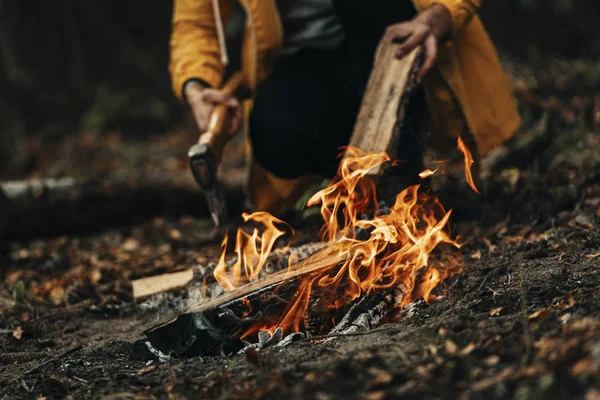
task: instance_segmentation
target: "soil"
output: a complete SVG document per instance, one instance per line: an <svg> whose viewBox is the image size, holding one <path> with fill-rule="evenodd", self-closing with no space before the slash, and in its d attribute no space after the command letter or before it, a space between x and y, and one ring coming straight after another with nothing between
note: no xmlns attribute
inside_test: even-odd
<svg viewBox="0 0 600 400"><path fill-rule="evenodd" d="M437 398L600 399L600 230L600 138L594 94L568 94L554 92L546 80L542 92L536 93L535 106L553 104L561 117L554 127L561 135L548 147L516 168L506 168L490 176L481 188L482 196L472 195L460 179L445 174L433 182L443 203L453 210L452 231L463 239L464 270L436 290L436 300L427 304L421 299L402 309L396 321L367 332L324 340L305 340L283 348L263 349L232 357L202 357L161 362L146 348L143 331L178 309L157 297L153 307L133 302L129 280L208 264L217 259L223 232L213 229L208 219L161 217L131 226L122 226L85 235L70 235L1 244L0 255L0 398L12 399L97 398L123 399L132 398L295 398L338 399ZM101 135L90 148L106 148L105 166L118 159L118 175L153 158L153 165L185 170L185 162L176 158L177 148L168 144L185 142L186 134L177 131L170 137L143 143L120 137L115 146L115 133L107 133L106 147ZM94 168L79 156L66 165L82 174ZM526 115L536 116L527 106L535 87L521 91L520 104ZM161 148L163 161L149 155L152 148ZM53 160L37 160L47 170ZM77 140L67 140L68 146L78 146ZM135 153L135 163L123 157ZM515 83L526 78L512 76ZM310 234L306 226L299 232Z"/></svg>

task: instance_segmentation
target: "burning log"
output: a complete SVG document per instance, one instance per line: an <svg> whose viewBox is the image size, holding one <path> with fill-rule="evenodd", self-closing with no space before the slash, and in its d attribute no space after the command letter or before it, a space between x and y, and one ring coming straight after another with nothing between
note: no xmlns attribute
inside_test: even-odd
<svg viewBox="0 0 600 400"><path fill-rule="evenodd" d="M154 295L184 288L194 281L194 268L182 271L169 273L132 280L131 282L133 294L133 298L138 301ZM303 261L316 252L326 247L328 243L316 242L310 242L299 246L286 249L277 249L270 254L265 265L264 272L259 278L272 273L280 271L286 268L290 265ZM206 292L211 294L212 298L220 295L224 292L221 286L213 282L210 288L206 288ZM229 262L237 260L234 259Z"/></svg>
<svg viewBox="0 0 600 400"><path fill-rule="evenodd" d="M213 352L225 342L232 345L227 348L232 354L243 347L239 338L242 333L253 325L262 317L269 314L278 315L295 296L303 278L335 266L345 258L341 255L335 254L326 248L315 253L306 260L290 267L288 270L272 274L258 281L247 284L223 295L205 302L196 307L145 332L147 337L153 346L165 354L173 354L178 357L194 356Z"/></svg>

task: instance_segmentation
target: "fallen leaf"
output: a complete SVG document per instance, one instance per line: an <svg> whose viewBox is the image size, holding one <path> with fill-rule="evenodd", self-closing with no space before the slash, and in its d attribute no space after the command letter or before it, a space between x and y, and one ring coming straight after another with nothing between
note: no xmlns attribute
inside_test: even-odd
<svg viewBox="0 0 600 400"><path fill-rule="evenodd" d="M501 371L495 375L491 377L485 378L471 385L471 390L476 391L482 391L509 378L510 376L514 374L516 367L510 367Z"/></svg>
<svg viewBox="0 0 600 400"><path fill-rule="evenodd" d="M471 254L471 258L474 259L480 259L481 257L481 251L479 250L478 249L475 253Z"/></svg>
<svg viewBox="0 0 600 400"><path fill-rule="evenodd" d="M20 340L22 336L23 332L22 328L21 327L17 327L13 332L13 337L17 339L18 340Z"/></svg>
<svg viewBox="0 0 600 400"><path fill-rule="evenodd" d="M304 377L304 381L307 382L314 382L316 379L316 374L313 372L308 372Z"/></svg>
<svg viewBox="0 0 600 400"><path fill-rule="evenodd" d="M591 259L595 259L599 257L600 257L600 253L594 253L596 254L586 255L587 258Z"/></svg>
<svg viewBox="0 0 600 400"><path fill-rule="evenodd" d="M572 318L572 314L570 313L565 313L559 317L559 320L564 324L568 322Z"/></svg>
<svg viewBox="0 0 600 400"><path fill-rule="evenodd" d="M490 309L489 315L492 316L500 316L500 314L503 309L503 307L498 307L491 310Z"/></svg>
<svg viewBox="0 0 600 400"><path fill-rule="evenodd" d="M577 376L575 377L590 376L595 375L598 371L598 365L592 356L589 356L580 360L576 364L572 366L570 371L572 375Z"/></svg>
<svg viewBox="0 0 600 400"><path fill-rule="evenodd" d="M377 368L371 368L367 371L374 376L372 380L368 383L368 388L372 389L380 386L389 384L392 380L392 375L388 372L384 370Z"/></svg>
<svg viewBox="0 0 600 400"><path fill-rule="evenodd" d="M465 348L461 349L459 353L461 356L465 356L468 355L474 351L477 347L475 344L476 343L469 343Z"/></svg>
<svg viewBox="0 0 600 400"><path fill-rule="evenodd" d="M156 365L151 365L144 367L137 371L136 375L138 375L138 376L151 371L155 369L156 367Z"/></svg>
<svg viewBox="0 0 600 400"><path fill-rule="evenodd" d="M496 248L496 245L492 244L492 242L487 238L483 238L483 241L487 247L489 252L491 253L495 252Z"/></svg>
<svg viewBox="0 0 600 400"><path fill-rule="evenodd" d="M125 251L132 251L137 250L140 246L140 244L138 240L134 238L129 238L124 241L122 246Z"/></svg>
<svg viewBox="0 0 600 400"><path fill-rule="evenodd" d="M47 397L40 395L36 397L36 400L47 400Z"/></svg>
<svg viewBox="0 0 600 400"><path fill-rule="evenodd" d="M54 287L53 287L49 294L49 297L52 302L56 305L60 305L65 297L66 295L65 288L61 285L60 284Z"/></svg>
<svg viewBox="0 0 600 400"><path fill-rule="evenodd" d="M584 400L600 400L600 389L592 388L586 394Z"/></svg>
<svg viewBox="0 0 600 400"><path fill-rule="evenodd" d="M457 345L451 340L449 338L445 343L445 352L448 354L452 355L456 353L458 349Z"/></svg>
<svg viewBox="0 0 600 400"><path fill-rule="evenodd" d="M169 233L170 238L173 240L181 240L183 236L182 235L180 231L176 229L171 229Z"/></svg>
<svg viewBox="0 0 600 400"><path fill-rule="evenodd" d="M541 309L528 316L528 319L531 320L539 318L539 319L543 319L548 317L552 312L550 309Z"/></svg>
<svg viewBox="0 0 600 400"><path fill-rule="evenodd" d="M482 363L486 366L491 367L499 364L500 360L500 357L496 355L492 355L482 360Z"/></svg>
<svg viewBox="0 0 600 400"><path fill-rule="evenodd" d="M383 391L375 391L377 392L372 392L364 394L363 394L361 398L365 400L380 400L384 398L385 396L385 392Z"/></svg>

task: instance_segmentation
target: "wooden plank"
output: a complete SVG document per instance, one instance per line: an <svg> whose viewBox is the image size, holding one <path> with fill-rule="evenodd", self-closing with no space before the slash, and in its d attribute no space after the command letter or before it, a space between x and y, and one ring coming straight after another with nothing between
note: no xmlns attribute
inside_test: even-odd
<svg viewBox="0 0 600 400"><path fill-rule="evenodd" d="M177 289L183 288L193 279L194 273L193 269L186 270L173 273L168 273L155 276L147 277L131 281L134 299L137 300L151 296L155 294L162 293Z"/></svg>
<svg viewBox="0 0 600 400"><path fill-rule="evenodd" d="M398 125L403 117L403 103L405 99L405 90L413 82L415 70L418 66L418 57L421 52L419 47L400 60L396 59L395 55L398 45L387 41L381 41L376 54L374 67L371 73L354 129L350 142L350 146L356 147L368 153L378 153L385 152L389 153L397 139ZM368 175L379 175L383 167L379 166L372 169Z"/></svg>

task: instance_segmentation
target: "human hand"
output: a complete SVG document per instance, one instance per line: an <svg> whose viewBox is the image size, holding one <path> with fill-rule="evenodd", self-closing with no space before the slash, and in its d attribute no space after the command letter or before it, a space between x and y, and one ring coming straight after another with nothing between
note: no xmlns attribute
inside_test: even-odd
<svg viewBox="0 0 600 400"><path fill-rule="evenodd" d="M417 79L419 81L429 72L436 62L438 53L438 42L450 34L451 30L451 17L449 12L443 5L435 4L420 13L417 17L410 21L389 26L385 35L386 40L401 44L396 52L396 56L399 60L409 53L418 46L422 45L424 47L425 59L419 75Z"/></svg>
<svg viewBox="0 0 600 400"><path fill-rule="evenodd" d="M197 82L191 82L185 86L185 95L187 102L192 110L196 124L201 132L205 132L208 128L211 115L215 107L220 104L226 106L230 113L231 117L226 128L229 134L235 134L240 128L242 124L242 117L240 103L234 96L223 91L223 90L208 88Z"/></svg>

